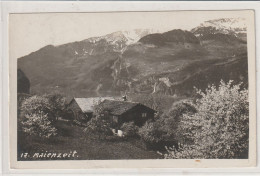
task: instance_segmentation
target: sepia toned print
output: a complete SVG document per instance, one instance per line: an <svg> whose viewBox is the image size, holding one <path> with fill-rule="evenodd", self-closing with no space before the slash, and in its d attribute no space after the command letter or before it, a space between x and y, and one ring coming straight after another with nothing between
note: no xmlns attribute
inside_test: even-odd
<svg viewBox="0 0 260 176"><path fill-rule="evenodd" d="M16 51L14 55L17 61L17 161L62 160L116 160L181 159L239 159L246 160L250 159L250 138L250 117L249 51L250 43L248 36L254 35L249 24L249 15L245 16L245 11L233 13L220 12L188 12L197 19L191 22L186 12L178 12L183 14L182 22L172 21L166 21L161 25L152 24L135 22L128 28L120 23L102 32L93 32L93 28L97 30L102 27L102 21L97 21L95 27L85 27L85 31L81 30L87 37L79 39L75 37L67 42L63 39L40 41L41 45L38 49L25 53L30 48L25 46L23 51ZM57 21L60 14L45 14ZM109 14L96 13L97 19L107 19L103 16ZM135 16L139 12L128 13L128 17ZM152 18L144 15L141 20L148 20ZM178 13L166 12L174 17ZM53 35L58 34L53 26ZM95 14L91 14L92 20L95 20ZM74 26L81 27L76 22ZM164 13L158 12L159 17ZM118 14L124 17L125 13ZM19 18L17 14L13 19ZM37 36L42 34L32 34Z"/></svg>

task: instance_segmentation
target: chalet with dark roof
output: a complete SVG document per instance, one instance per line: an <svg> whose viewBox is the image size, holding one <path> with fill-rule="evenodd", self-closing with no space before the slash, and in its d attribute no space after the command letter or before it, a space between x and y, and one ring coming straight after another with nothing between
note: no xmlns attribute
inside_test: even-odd
<svg viewBox="0 0 260 176"><path fill-rule="evenodd" d="M97 106L101 106L107 116L114 124L119 126L126 122L130 122L133 121L136 125L141 126L148 120L150 119L154 119L154 116L156 111L140 103L134 102L125 101L111 100L107 99L103 101Z"/></svg>
<svg viewBox="0 0 260 176"><path fill-rule="evenodd" d="M140 126L144 124L147 120L152 119L154 119L155 110L152 109L140 103L127 101L123 96L123 100L116 100L112 97L94 97L92 98L73 98L67 107L70 113L70 116L74 119L82 122L86 122L92 118L94 109L94 106L98 106L102 108L103 111L106 116L114 125L115 126L119 126L126 122L130 122L133 121L136 125Z"/></svg>

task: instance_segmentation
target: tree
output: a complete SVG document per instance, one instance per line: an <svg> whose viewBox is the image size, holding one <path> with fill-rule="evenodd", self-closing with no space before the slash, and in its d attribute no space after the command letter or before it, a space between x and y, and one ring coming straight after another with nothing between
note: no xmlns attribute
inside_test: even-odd
<svg viewBox="0 0 260 176"><path fill-rule="evenodd" d="M98 136L98 139L105 138L105 137L113 134L111 128L111 124L109 120L106 112L100 103L99 103L95 105L93 109L94 109L93 118L87 123L87 127L83 130L88 134L93 134Z"/></svg>
<svg viewBox="0 0 260 176"><path fill-rule="evenodd" d="M161 124L163 125L163 129L167 135L166 136L168 141L172 140L173 141L182 141L182 136L180 132L179 133L178 128L182 119L183 115L186 114L192 115L192 114L196 113L196 109L192 103L193 102L187 101L179 101L181 102L174 103L172 107L169 111L169 112L163 115L162 115L160 123Z"/></svg>
<svg viewBox="0 0 260 176"><path fill-rule="evenodd" d="M103 117L99 115L94 117L87 123L87 127L83 130L88 134L93 134L98 136L98 139L105 138L107 136L112 135L112 132L110 127L111 125L108 121L103 118Z"/></svg>
<svg viewBox="0 0 260 176"><path fill-rule="evenodd" d="M60 94L55 93L53 94L45 95L45 96L48 100L51 108L50 110L54 116L56 121L57 119L58 121L58 118L62 116L66 116L66 113L68 113L65 107L66 100L65 97Z"/></svg>
<svg viewBox="0 0 260 176"><path fill-rule="evenodd" d="M183 115L182 119L179 126L179 134L182 134L183 142L182 140L183 145L180 150L172 149L168 149L168 152L165 156L165 158L235 158L242 158L247 157L248 152L249 134L249 113L248 90L245 89L241 90L241 84L236 85L232 85L232 80L227 83L221 81L219 86L217 87L213 85L208 87L205 91L205 93L200 90L197 91L201 98L197 99L195 106L197 111L194 115L188 114Z"/></svg>
<svg viewBox="0 0 260 176"><path fill-rule="evenodd" d="M39 112L36 114L37 113L31 114L26 114L25 116L25 120L21 122L22 126L21 128L23 132L29 135L36 136L43 138L48 138L57 134L56 131L57 131L56 128L51 125L51 123L48 118L47 114L44 114L43 112Z"/></svg>
<svg viewBox="0 0 260 176"><path fill-rule="evenodd" d="M151 122L153 121L148 121L144 124L145 125L140 128L138 133L142 140L146 142L146 144L150 147L157 147L162 142L164 138L165 132L163 129L163 125L159 123L157 122L159 121Z"/></svg>

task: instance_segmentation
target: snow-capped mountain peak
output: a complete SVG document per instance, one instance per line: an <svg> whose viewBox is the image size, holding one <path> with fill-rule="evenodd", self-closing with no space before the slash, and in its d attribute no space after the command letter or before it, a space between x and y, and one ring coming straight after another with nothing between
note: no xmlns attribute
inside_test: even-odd
<svg viewBox="0 0 260 176"><path fill-rule="evenodd" d="M217 19L205 21L206 22L202 23L197 27L191 30L196 36L200 36L205 34L212 33L214 34L217 33L227 34L234 35L237 37L244 38L246 37L246 20L243 18L220 18L222 19Z"/></svg>
<svg viewBox="0 0 260 176"><path fill-rule="evenodd" d="M240 29L240 31L246 31L246 20L243 18L220 18L222 19L210 20L205 22L200 25L206 27L210 26L215 27L217 29L224 29L231 30Z"/></svg>
<svg viewBox="0 0 260 176"><path fill-rule="evenodd" d="M123 42L127 45L133 44L134 43L138 41L138 40L146 35L148 35L154 33L159 32L158 30L148 29L133 29L135 30L120 31L114 32L110 34L105 35L100 37L93 37L87 40L92 42L93 43L94 43L103 39L105 39L107 42L112 43Z"/></svg>

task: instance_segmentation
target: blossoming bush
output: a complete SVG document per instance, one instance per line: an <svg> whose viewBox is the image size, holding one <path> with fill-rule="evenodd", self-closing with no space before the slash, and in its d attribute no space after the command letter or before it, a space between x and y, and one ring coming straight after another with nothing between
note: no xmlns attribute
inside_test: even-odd
<svg viewBox="0 0 260 176"><path fill-rule="evenodd" d="M32 135L40 137L48 138L55 135L57 130L55 127L57 127L55 123L57 122L58 118L64 114L65 104L65 98L58 94L49 94L45 95L37 95L31 96L28 98L24 99L19 107L21 113L19 114L18 125L18 131L22 131L26 134Z"/></svg>
<svg viewBox="0 0 260 176"><path fill-rule="evenodd" d="M46 113L44 114L48 114L49 120L52 121L58 120L59 117L64 116L65 116L66 111L65 106L65 99L62 95L58 94L47 94L42 96L36 95L32 96L24 100L21 105L21 113L24 114L36 114L40 111Z"/></svg>
<svg viewBox="0 0 260 176"><path fill-rule="evenodd" d="M56 131L57 131L55 127L52 126L50 121L48 120L48 116L42 112L38 112L37 114L26 114L25 116L25 120L21 122L22 126L22 131L27 134L33 136L41 137L44 138L48 138L57 134Z"/></svg>
<svg viewBox="0 0 260 176"><path fill-rule="evenodd" d="M187 114L183 115L182 119L178 128L178 132L183 140L180 149L172 148L167 148L168 152L165 156L165 158L247 158L248 154L249 136L249 113L248 90L245 89L241 90L241 84L236 85L232 85L232 80L227 83L221 81L219 86L217 87L213 85L207 88L204 94L200 89L197 93L202 97L196 101L195 106L197 111L194 115Z"/></svg>
<svg viewBox="0 0 260 176"><path fill-rule="evenodd" d="M39 112L44 112L46 114L50 114L52 108L48 98L45 96L41 96L35 95L25 99L22 103L21 108L21 112L24 114L37 114Z"/></svg>

